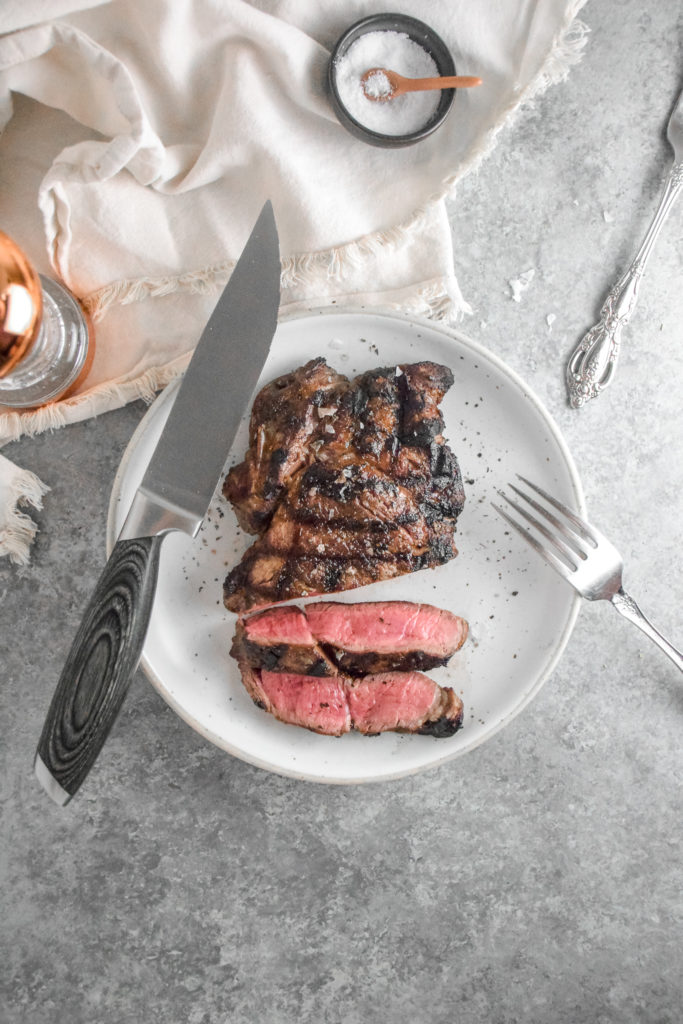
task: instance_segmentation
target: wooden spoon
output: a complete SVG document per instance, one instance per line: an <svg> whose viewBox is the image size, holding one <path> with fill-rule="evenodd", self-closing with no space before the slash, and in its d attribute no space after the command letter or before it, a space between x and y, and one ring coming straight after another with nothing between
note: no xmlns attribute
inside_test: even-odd
<svg viewBox="0 0 683 1024"><path fill-rule="evenodd" d="M383 102L394 99L408 92L432 90L440 90L450 88L468 88L482 84L481 78L472 76L448 76L421 78L407 78L391 70L376 67L368 70L361 76L361 84L366 98L372 101Z"/></svg>

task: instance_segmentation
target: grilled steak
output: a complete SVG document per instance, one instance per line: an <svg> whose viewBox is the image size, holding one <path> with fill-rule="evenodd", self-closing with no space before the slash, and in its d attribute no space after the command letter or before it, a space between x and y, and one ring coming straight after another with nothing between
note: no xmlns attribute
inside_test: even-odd
<svg viewBox="0 0 683 1024"><path fill-rule="evenodd" d="M244 684L256 704L284 722L329 735L339 735L352 729L371 735L386 731L427 733L438 737L451 735L462 725L463 704L451 688L442 688L414 667L444 665L467 637L467 623L453 614L429 605L392 601L351 604L320 601L302 610L293 606L275 607L238 621L231 651L240 666Z"/></svg>
<svg viewBox="0 0 683 1024"><path fill-rule="evenodd" d="M234 657L258 668L317 676L328 676L340 673L354 676L398 670L429 669L446 664L452 655L465 641L468 630L467 622L451 613L429 605L398 601L352 603L322 602L310 604L303 611L293 606L275 607L238 622L231 652Z"/></svg>
<svg viewBox="0 0 683 1024"><path fill-rule="evenodd" d="M397 670L428 669L444 665L463 644L468 634L468 625L465 620L449 612L430 605L399 601L349 603L319 602L308 605L305 610L308 625L314 638L323 649L330 649L337 665L344 674L359 675Z"/></svg>
<svg viewBox="0 0 683 1024"><path fill-rule="evenodd" d="M353 728L367 735L390 731L430 734L436 737L452 736L462 724L463 704L452 689L442 687L418 672L380 674L353 681L344 677L324 678L255 669L247 665L241 665L245 686L256 704L283 722L300 726L325 735L339 736Z"/></svg>
<svg viewBox="0 0 683 1024"><path fill-rule="evenodd" d="M246 669L256 683L251 684L258 696L254 702L284 723L296 725L327 735L338 736L350 730L351 720L345 684L341 677L325 679L302 675L271 672L267 670Z"/></svg>
<svg viewBox="0 0 683 1024"><path fill-rule="evenodd" d="M429 362L372 370L351 381L329 368L323 359L316 359L264 387L255 400L250 421L250 445L244 462L230 470L223 489L245 531L261 534L224 582L224 604L237 613L292 598L346 590L446 562L458 554L453 539L456 521L465 501L458 461L444 442L439 404L454 380L448 368Z"/></svg>
<svg viewBox="0 0 683 1024"><path fill-rule="evenodd" d="M311 632L305 615L300 609L290 606L268 609L245 620L238 620L230 653L239 662L243 662L255 668L321 677L339 675L339 670L330 657L316 642Z"/></svg>
<svg viewBox="0 0 683 1024"><path fill-rule="evenodd" d="M255 398L250 419L249 448L244 462L232 469L225 482L224 494L233 505L240 525L246 532L256 534L262 531L296 471L310 460L309 443L318 436L320 424L318 408L325 405L327 395L346 382L345 378L327 366L324 360L316 359L292 373L281 376L264 387Z"/></svg>
<svg viewBox="0 0 683 1024"><path fill-rule="evenodd" d="M463 705L460 699L451 688L443 688L421 672L392 672L366 676L347 685L346 690L353 727L366 735L373 735L387 731L395 731L428 734L439 738L453 735L461 727L463 716Z"/></svg>

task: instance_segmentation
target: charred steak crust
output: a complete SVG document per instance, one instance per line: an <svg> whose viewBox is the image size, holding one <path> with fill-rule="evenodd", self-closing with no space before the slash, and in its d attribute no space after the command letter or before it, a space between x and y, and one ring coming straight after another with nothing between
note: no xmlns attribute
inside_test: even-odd
<svg viewBox="0 0 683 1024"><path fill-rule="evenodd" d="M318 434L319 420L315 410L325 403L327 394L336 390L346 379L327 366L324 359L318 358L310 361L295 371L277 378L262 389L255 398L250 419L249 446L245 460L229 472L224 484L223 493L233 506L241 526L248 533L261 533L293 476L309 459L308 442Z"/></svg>
<svg viewBox="0 0 683 1024"><path fill-rule="evenodd" d="M229 472L223 488L244 530L260 535L224 582L224 601L229 610L239 613L288 599L320 593L334 593L447 562L458 554L453 539L456 521L465 501L458 461L445 443L439 404L454 380L449 368L428 362L374 369L350 381L327 366L324 359L316 359L268 384L255 399L250 422L249 447L245 460Z"/></svg>
<svg viewBox="0 0 683 1024"><path fill-rule="evenodd" d="M273 672L284 672L316 677L331 677L339 674L338 668L326 652L318 644L307 645L283 642L269 642L263 639L257 640L249 639L243 623L238 620L230 652L234 659L257 669L263 668Z"/></svg>
<svg viewBox="0 0 683 1024"><path fill-rule="evenodd" d="M425 671L446 665L449 659L432 655L422 651L412 651L403 653L389 654L340 652L335 659L339 671L353 677L397 671Z"/></svg>

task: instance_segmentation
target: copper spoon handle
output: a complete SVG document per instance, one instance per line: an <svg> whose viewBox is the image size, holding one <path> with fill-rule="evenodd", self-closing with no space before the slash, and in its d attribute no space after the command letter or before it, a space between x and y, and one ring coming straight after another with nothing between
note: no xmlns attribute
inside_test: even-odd
<svg viewBox="0 0 683 1024"><path fill-rule="evenodd" d="M474 87L482 84L482 79L475 76L442 76L440 77L418 78L419 79L402 78L397 88L396 92L423 91L430 90L439 90L449 88L465 88Z"/></svg>

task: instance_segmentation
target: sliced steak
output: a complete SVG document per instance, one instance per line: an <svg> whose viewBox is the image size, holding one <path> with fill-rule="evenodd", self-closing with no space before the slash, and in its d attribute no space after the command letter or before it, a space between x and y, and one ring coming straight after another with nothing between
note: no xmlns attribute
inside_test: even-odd
<svg viewBox="0 0 683 1024"><path fill-rule="evenodd" d="M244 630L249 640L265 644L272 643L282 643L292 645L309 646L315 644L315 639L311 631L306 614L298 607L290 605L274 608L252 615L243 621Z"/></svg>
<svg viewBox="0 0 683 1024"><path fill-rule="evenodd" d="M339 675L339 670L329 656L315 640L311 633L304 613L296 607L287 606L272 609L238 621L230 653L238 661L255 668L321 677Z"/></svg>
<svg viewBox="0 0 683 1024"><path fill-rule="evenodd" d="M326 735L339 736L351 729L351 723L348 702L344 681L339 677L327 679L296 674L273 672L264 669L253 673L260 676L260 691L263 696L263 708L284 723L295 725Z"/></svg>
<svg viewBox="0 0 683 1024"><path fill-rule="evenodd" d="M439 403L454 380L448 368L428 362L372 370L350 382L317 359L271 383L259 393L252 409L249 450L244 462L230 470L223 489L244 529L260 536L224 581L224 604L237 613L297 597L338 592L447 562L458 554L454 541L455 523L465 501L458 461L445 443Z"/></svg>
<svg viewBox="0 0 683 1024"><path fill-rule="evenodd" d="M353 729L370 736L389 731L427 734L440 738L453 735L462 725L463 704L451 688L443 688L419 672L380 674L353 681L344 677L325 678L255 669L245 664L240 665L246 689L256 704L284 723L300 726L324 735L339 736Z"/></svg>
<svg viewBox="0 0 683 1024"><path fill-rule="evenodd" d="M468 634L468 625L465 620L449 612L430 605L400 601L384 601L349 604L337 602L318 602L308 605L304 612L312 635L324 649L329 649L340 671L354 676L395 670L428 669L444 665L463 644Z"/></svg>
<svg viewBox="0 0 683 1024"><path fill-rule="evenodd" d="M399 601L350 603L316 602L302 610L294 606L273 607L238 621L231 653L238 661L243 660L253 667L317 676L349 675L356 676L391 671L425 670L444 665L466 640L468 623L456 615L430 605Z"/></svg>
<svg viewBox="0 0 683 1024"><path fill-rule="evenodd" d="M443 688L421 672L391 672L366 676L348 683L346 690L353 727L368 736L387 731L393 731L428 734L438 737L452 736L461 726L463 717L463 703L451 688Z"/></svg>

